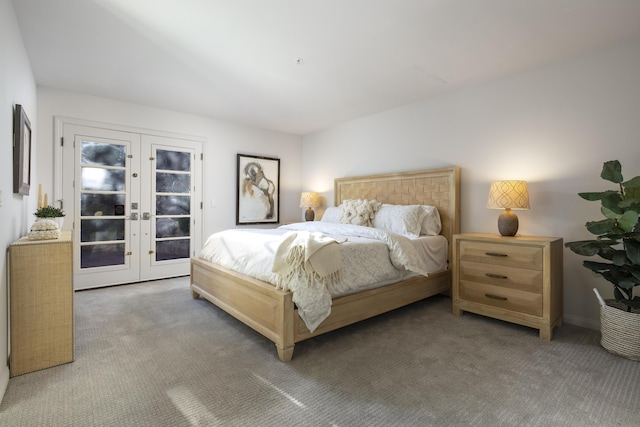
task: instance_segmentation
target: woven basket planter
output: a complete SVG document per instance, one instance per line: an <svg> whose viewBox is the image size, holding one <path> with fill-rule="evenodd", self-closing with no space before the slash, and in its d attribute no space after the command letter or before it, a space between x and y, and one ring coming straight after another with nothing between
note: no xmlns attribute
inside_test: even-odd
<svg viewBox="0 0 640 427"><path fill-rule="evenodd" d="M611 353L631 360L640 361L640 314L627 312L607 305L605 301L601 297L596 289L593 289L600 303L601 309L601 344L605 349Z"/></svg>

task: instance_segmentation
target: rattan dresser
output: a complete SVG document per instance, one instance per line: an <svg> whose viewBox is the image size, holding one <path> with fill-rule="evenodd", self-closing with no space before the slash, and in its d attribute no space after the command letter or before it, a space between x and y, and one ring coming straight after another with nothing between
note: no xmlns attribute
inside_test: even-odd
<svg viewBox="0 0 640 427"><path fill-rule="evenodd" d="M492 317L538 329L540 338L546 340L551 340L554 327L561 325L563 316L562 238L552 237L521 236L507 237L491 234L470 233L453 235L453 260L452 306L454 315L460 315L465 311Z"/></svg>
<svg viewBox="0 0 640 427"><path fill-rule="evenodd" d="M11 244L9 250L10 280L10 373L11 377L74 361L74 328L72 250L72 240L71 231L63 231L60 239L34 241L23 238Z"/></svg>

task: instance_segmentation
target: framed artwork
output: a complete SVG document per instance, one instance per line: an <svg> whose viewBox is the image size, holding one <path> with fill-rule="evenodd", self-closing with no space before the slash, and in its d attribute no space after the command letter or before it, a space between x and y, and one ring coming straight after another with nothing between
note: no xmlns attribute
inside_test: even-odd
<svg viewBox="0 0 640 427"><path fill-rule="evenodd" d="M237 154L237 198L236 225L248 224L279 223L279 187L280 159L274 158Z"/></svg>
<svg viewBox="0 0 640 427"><path fill-rule="evenodd" d="M14 119L14 135L13 158L13 192L22 195L29 195L30 188L31 168L31 146L32 134L30 122L22 106L17 104L15 108Z"/></svg>

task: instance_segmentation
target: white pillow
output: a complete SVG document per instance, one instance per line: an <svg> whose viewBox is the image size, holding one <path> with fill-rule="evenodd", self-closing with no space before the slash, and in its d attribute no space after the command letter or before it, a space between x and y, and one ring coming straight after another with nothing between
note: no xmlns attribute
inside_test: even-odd
<svg viewBox="0 0 640 427"><path fill-rule="evenodd" d="M421 232L423 217L428 213L419 205L396 205L384 204L376 214L372 222L373 227L385 230L411 238L418 238Z"/></svg>
<svg viewBox="0 0 640 427"><path fill-rule="evenodd" d="M372 221L381 204L375 200L358 199L356 200L343 200L341 207L341 214L339 220L340 223L366 226L372 226Z"/></svg>
<svg viewBox="0 0 640 427"><path fill-rule="evenodd" d="M322 222L336 223L340 223L340 218L342 206L337 206L339 207L327 207L321 219Z"/></svg>
<svg viewBox="0 0 640 427"><path fill-rule="evenodd" d="M424 216L421 223L421 228L420 235L439 235L441 231L442 227L439 212L437 208L433 206L422 205L420 206L424 213Z"/></svg>

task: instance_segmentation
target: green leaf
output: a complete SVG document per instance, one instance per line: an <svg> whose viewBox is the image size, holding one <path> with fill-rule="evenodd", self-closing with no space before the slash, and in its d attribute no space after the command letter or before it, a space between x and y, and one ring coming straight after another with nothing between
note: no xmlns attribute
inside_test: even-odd
<svg viewBox="0 0 640 427"><path fill-rule="evenodd" d="M640 266L640 242L636 239L625 239L624 244L626 252L626 256L630 261L633 264Z"/></svg>
<svg viewBox="0 0 640 427"><path fill-rule="evenodd" d="M612 245L620 243L619 240L623 238L627 237L628 233L623 232L622 230L617 227L616 226L612 232L599 236L598 239L609 239L613 242Z"/></svg>
<svg viewBox="0 0 640 427"><path fill-rule="evenodd" d="M603 271L602 273L598 273L599 275L608 281L617 286L618 282L618 280L608 271Z"/></svg>
<svg viewBox="0 0 640 427"><path fill-rule="evenodd" d="M606 219L604 220L587 222L585 225L589 232L595 235L599 235L607 233L611 231L615 228L616 224L617 223L615 219Z"/></svg>
<svg viewBox="0 0 640 427"><path fill-rule="evenodd" d="M619 286L624 289L630 290L631 289L638 284L634 281L629 279L620 279L619 277L617 284Z"/></svg>
<svg viewBox="0 0 640 427"><path fill-rule="evenodd" d="M601 212L605 218L617 220L622 214L622 212L618 213L617 213L610 209L605 206L603 200L603 204L601 207Z"/></svg>
<svg viewBox="0 0 640 427"><path fill-rule="evenodd" d="M585 267L597 273L603 274L604 272L609 271L613 268L615 268L614 264L605 263L590 261L584 261L583 264Z"/></svg>
<svg viewBox="0 0 640 427"><path fill-rule="evenodd" d="M618 266L622 266L626 264L628 260L625 251L616 251L612 259L614 265Z"/></svg>
<svg viewBox="0 0 640 427"><path fill-rule="evenodd" d="M598 255L604 259L608 260L613 261L614 257L618 251L618 250L612 248L607 245L608 246L604 246L600 247L600 249L598 253Z"/></svg>
<svg viewBox="0 0 640 427"><path fill-rule="evenodd" d="M638 223L639 216L637 212L631 210L624 213L618 220L618 226L626 232L632 232L635 227Z"/></svg>
<svg viewBox="0 0 640 427"><path fill-rule="evenodd" d="M625 193L625 198L618 203L618 206L626 210L631 210L640 211L640 198L637 198L633 197L633 198L629 197Z"/></svg>
<svg viewBox="0 0 640 427"><path fill-rule="evenodd" d="M640 283L640 268L637 266L629 266L628 269L636 281Z"/></svg>
<svg viewBox="0 0 640 427"><path fill-rule="evenodd" d="M618 160L614 160L610 161L604 163L603 168L601 174L601 178L614 183L620 183L624 180L621 171L621 165Z"/></svg>
<svg viewBox="0 0 640 427"><path fill-rule="evenodd" d="M640 177L636 177L622 184L624 187L624 200L619 203L619 206L622 208L635 210L636 212L640 212Z"/></svg>
<svg viewBox="0 0 640 427"><path fill-rule="evenodd" d="M565 243L565 246L577 254L585 256L592 256L597 254L603 246L600 242L592 240L582 241L569 242Z"/></svg>
<svg viewBox="0 0 640 427"><path fill-rule="evenodd" d="M614 194L611 194L601 200L602 207L607 209L621 216L624 212L624 209L619 205L623 200L621 193L614 192Z"/></svg>
<svg viewBox="0 0 640 427"><path fill-rule="evenodd" d="M640 188L640 176L637 176L633 178L632 179L622 183L622 185L626 188L624 189Z"/></svg>
<svg viewBox="0 0 640 427"><path fill-rule="evenodd" d="M606 190L608 191L600 192L584 192L578 193L579 196L584 199L590 201L595 201L604 199L612 196L613 195L619 195L619 191L610 190Z"/></svg>

